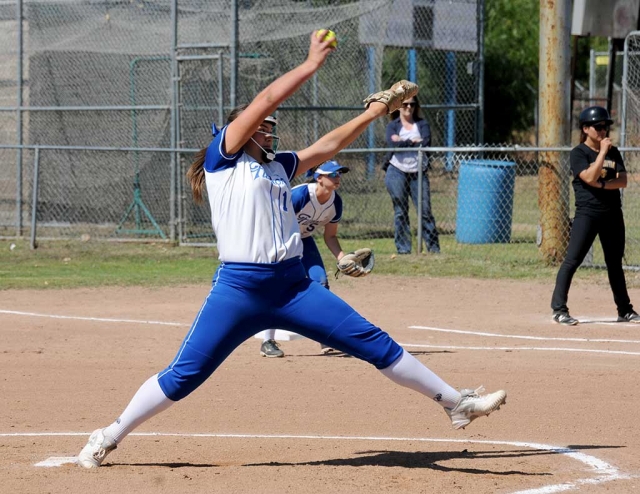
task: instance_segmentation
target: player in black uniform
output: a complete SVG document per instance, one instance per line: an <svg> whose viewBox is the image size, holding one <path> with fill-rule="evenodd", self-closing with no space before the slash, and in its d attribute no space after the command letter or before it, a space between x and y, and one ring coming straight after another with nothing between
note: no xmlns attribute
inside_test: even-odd
<svg viewBox="0 0 640 494"><path fill-rule="evenodd" d="M560 324L572 326L578 324L578 320L570 316L567 304L569 291L573 276L585 257L597 236L599 236L607 268L609 281L618 313L618 322L629 322L640 323L640 317L633 309L627 290L622 264L625 245L625 226L621 204L620 189L627 187L627 174L622 157L618 149L612 145L607 133L612 122L607 109L597 106L591 106L582 111L579 118L579 123L581 130L581 143L571 150L570 165L573 178L572 184L574 189L576 210L566 256L558 272L551 303L554 321Z"/></svg>

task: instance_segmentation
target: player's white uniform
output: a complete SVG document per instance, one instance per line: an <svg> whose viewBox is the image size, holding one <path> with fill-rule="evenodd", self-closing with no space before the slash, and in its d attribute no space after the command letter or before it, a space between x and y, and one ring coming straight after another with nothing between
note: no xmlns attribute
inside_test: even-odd
<svg viewBox="0 0 640 494"><path fill-rule="evenodd" d="M386 368L402 355L403 349L383 331L366 320L340 298L308 278L300 258L302 251L302 242L291 198L290 180L295 174L299 160L295 153L278 153L274 162L262 166L243 152L226 156L222 147L226 126L214 139L208 148L204 166L213 227L217 236L221 263L214 276L213 286L172 363L158 374L158 383L167 397L175 401L182 399L203 383L237 346L257 332L276 327L297 333L366 361L380 369ZM322 317L317 316L321 307Z"/></svg>
<svg viewBox="0 0 640 494"><path fill-rule="evenodd" d="M329 198L323 205L318 201L316 193L317 183L298 185L292 189L293 204L301 234L303 245L303 256L302 261L309 278L328 288L329 284L322 257L312 236L318 229L329 223L338 223L342 216L342 199L334 190Z"/></svg>
<svg viewBox="0 0 640 494"><path fill-rule="evenodd" d="M220 261L228 262L274 263L302 255L302 246L298 226L292 209L290 181L295 174L298 162L296 153L278 153L274 162L262 165L243 152L230 156L225 155L221 147L226 131L225 127L216 149L209 147L205 164L205 176L211 212L212 225L216 235ZM215 160L214 155L225 159Z"/></svg>
<svg viewBox="0 0 640 494"><path fill-rule="evenodd" d="M318 201L316 193L318 183L311 183L297 186L292 189L293 204L300 230L301 237L306 238L314 234L318 227L325 226L328 222L335 223L340 222L342 215L342 201L339 195L334 191L328 201L322 204Z"/></svg>

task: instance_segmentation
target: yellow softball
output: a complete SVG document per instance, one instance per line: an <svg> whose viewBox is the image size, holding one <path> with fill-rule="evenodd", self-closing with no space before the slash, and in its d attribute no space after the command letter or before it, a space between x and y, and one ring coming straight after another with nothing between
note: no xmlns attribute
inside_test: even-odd
<svg viewBox="0 0 640 494"><path fill-rule="evenodd" d="M324 41L328 41L333 40L330 44L331 48L336 48L338 43L337 40L336 35L333 31L329 30L327 30L324 35L325 36L321 39ZM321 36L321 31L323 30L318 30L316 35L319 39Z"/></svg>

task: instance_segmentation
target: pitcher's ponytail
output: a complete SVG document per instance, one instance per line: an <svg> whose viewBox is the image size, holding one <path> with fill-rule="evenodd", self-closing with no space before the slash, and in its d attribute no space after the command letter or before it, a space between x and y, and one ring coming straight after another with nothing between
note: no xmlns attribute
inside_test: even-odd
<svg viewBox="0 0 640 494"><path fill-rule="evenodd" d="M208 148L205 147L198 152L188 170L186 176L190 183L194 200L197 203L202 203L204 194L205 182L205 174L204 165L206 154Z"/></svg>

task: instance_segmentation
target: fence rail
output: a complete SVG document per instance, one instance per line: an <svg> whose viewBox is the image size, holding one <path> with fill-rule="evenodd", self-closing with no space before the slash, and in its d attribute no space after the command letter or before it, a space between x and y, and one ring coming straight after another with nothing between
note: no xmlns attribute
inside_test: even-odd
<svg viewBox="0 0 640 494"><path fill-rule="evenodd" d="M34 247L38 239L80 239L138 241L151 239L173 241L181 245L215 245L208 205L195 205L184 176L197 148L155 148L24 145L0 144L0 161L5 157L14 160L17 148L22 151L21 179L14 173L0 177L0 237L7 238L29 235ZM558 187L569 187L570 179L568 159L570 148L540 148L516 146L468 147L435 147L418 149L424 160L427 188L419 191L428 197L428 202L413 201L407 221L411 232L413 252L421 252L427 246L418 240L422 236L421 210L425 204L431 207L440 239L442 253L453 256L513 258L515 262L545 263L539 247L546 233L541 231L541 211L551 207L567 220L559 234L558 244L566 245L574 209L572 191L563 204L544 204L545 197L538 187L538 172L552 157L558 170ZM383 159L388 152L406 150L402 148L351 148L338 153L335 159L352 170L343 176L340 191L345 206L339 233L341 237L361 240L394 242L394 211L382 169ZM622 148L628 173L628 186L623 193L627 237L626 266L640 266L640 212L638 190L640 175L640 148ZM602 249L596 244L591 264L603 265ZM372 171L368 166L372 155L377 165ZM293 185L304 180L298 177Z"/></svg>

